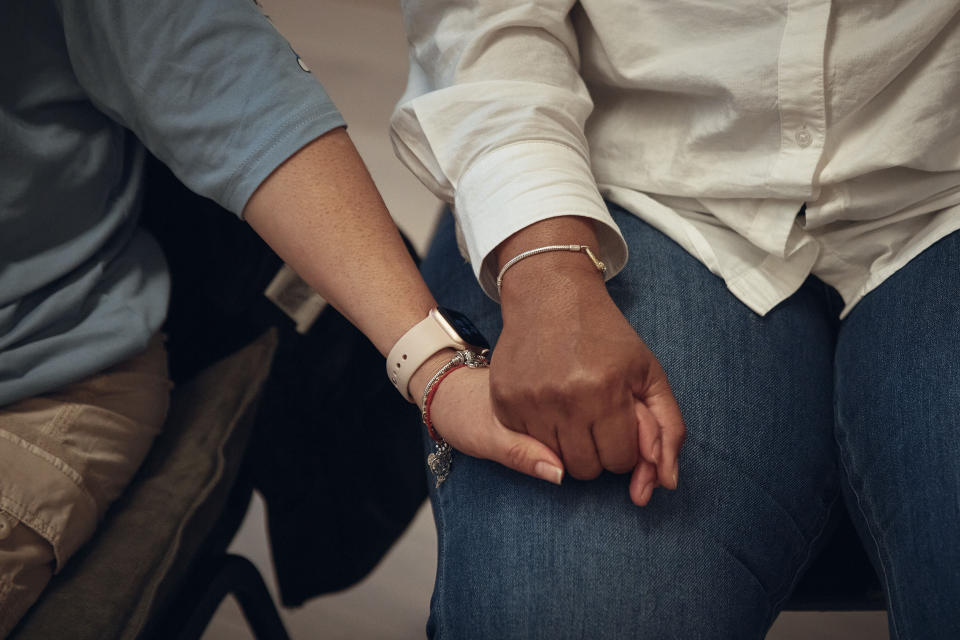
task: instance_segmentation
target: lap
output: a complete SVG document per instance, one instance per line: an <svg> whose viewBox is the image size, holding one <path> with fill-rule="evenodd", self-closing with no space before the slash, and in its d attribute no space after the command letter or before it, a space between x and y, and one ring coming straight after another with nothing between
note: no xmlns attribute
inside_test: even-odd
<svg viewBox="0 0 960 640"><path fill-rule="evenodd" d="M680 490L656 492L648 508L633 507L627 494L628 477L606 474L592 483L565 479L563 487L553 487L484 461L458 456L448 481L432 495L441 551L430 626L438 637L702 637L762 637L817 543L836 495L837 476L833 439L832 370L834 324L823 285L811 280L794 297L761 319L728 293L723 283L671 241L630 214L614 212L631 249L631 264L608 284L611 295L666 369L689 432L680 460ZM458 269L451 229L445 228L423 269L440 303L465 311L490 338L499 332L499 309L479 291L467 264Z"/></svg>
<svg viewBox="0 0 960 640"><path fill-rule="evenodd" d="M162 339L158 336L142 354L79 382L53 392L0 407L0 611L0 638L34 601L52 574L89 538L110 504L117 498L136 472L165 419L170 388Z"/></svg>

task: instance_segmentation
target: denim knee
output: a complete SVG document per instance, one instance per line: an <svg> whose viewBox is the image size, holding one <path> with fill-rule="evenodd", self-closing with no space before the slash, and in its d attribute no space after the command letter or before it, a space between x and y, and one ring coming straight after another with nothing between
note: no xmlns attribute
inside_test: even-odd
<svg viewBox="0 0 960 640"><path fill-rule="evenodd" d="M485 461L458 456L448 482L432 494L441 552L429 629L434 637L469 638L762 637L819 541L837 492L837 463L832 431L832 355L834 330L821 286L811 280L798 294L762 319L728 293L724 283L670 240L635 217L612 208L635 259L607 285L612 297L664 366L687 423L688 439L681 456L681 489L672 493L658 491L649 506L640 510L629 502L626 477L607 474L587 484L568 479L557 489ZM423 270L440 303L464 310L493 341L499 332L499 307L483 295L455 248L451 221L444 223Z"/></svg>

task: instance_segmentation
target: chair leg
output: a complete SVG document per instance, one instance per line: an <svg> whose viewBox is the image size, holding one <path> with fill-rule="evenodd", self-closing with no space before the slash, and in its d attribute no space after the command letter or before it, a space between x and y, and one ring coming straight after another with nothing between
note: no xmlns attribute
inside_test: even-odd
<svg viewBox="0 0 960 640"><path fill-rule="evenodd" d="M233 574L234 593L249 624L258 640L290 640L277 609L257 568L247 558L237 555L227 554L223 569Z"/></svg>
<svg viewBox="0 0 960 640"><path fill-rule="evenodd" d="M235 596L256 640L290 640L275 605L257 568L246 558L232 554L226 554L214 560L203 570L200 580L206 587L194 603L192 612L176 634L177 640L199 640L222 601L231 593Z"/></svg>

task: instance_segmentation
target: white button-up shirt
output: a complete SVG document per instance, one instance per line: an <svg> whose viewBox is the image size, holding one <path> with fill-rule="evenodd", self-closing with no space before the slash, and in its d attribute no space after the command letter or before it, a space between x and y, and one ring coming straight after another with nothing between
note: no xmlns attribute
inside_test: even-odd
<svg viewBox="0 0 960 640"><path fill-rule="evenodd" d="M837 288L845 302L844 316L859 299L935 241L960 227L960 0L725 0L721 2L613 0L480 0L476 2L404 0L404 16L410 42L411 72L408 88L392 118L392 136L398 155L436 194L453 203L464 247L486 292L496 298L493 249L516 230L552 216L575 215L596 219L603 258L612 277L627 261L626 247L602 200L607 197L670 236L727 283L734 295L762 315L793 293L811 273Z"/></svg>

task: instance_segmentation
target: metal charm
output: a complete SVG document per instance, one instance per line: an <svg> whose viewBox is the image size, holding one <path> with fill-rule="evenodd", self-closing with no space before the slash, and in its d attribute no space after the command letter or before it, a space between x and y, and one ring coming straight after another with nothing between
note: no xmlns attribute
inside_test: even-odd
<svg viewBox="0 0 960 640"><path fill-rule="evenodd" d="M430 470L436 477L436 481L435 488L439 488L448 476L452 462L452 449L448 443L442 439L435 443L435 451L427 456L427 464Z"/></svg>
<svg viewBox="0 0 960 640"><path fill-rule="evenodd" d="M451 467L453 450L448 443L433 430L429 417L429 402L436 387L446 374L454 368L465 365L470 368L477 368L489 366L486 356L488 349L476 354L468 348L460 351L446 364L437 371L425 387L421 403L421 417L435 443L435 451L429 454L427 458L427 466L436 477L436 489L447 479Z"/></svg>

